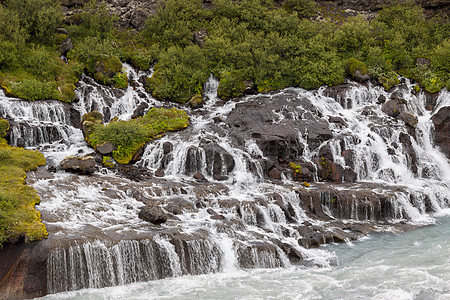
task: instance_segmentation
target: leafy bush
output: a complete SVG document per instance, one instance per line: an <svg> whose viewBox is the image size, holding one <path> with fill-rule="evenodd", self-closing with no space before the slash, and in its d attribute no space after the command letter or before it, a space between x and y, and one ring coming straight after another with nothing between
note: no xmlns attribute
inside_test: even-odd
<svg viewBox="0 0 450 300"><path fill-rule="evenodd" d="M25 69L34 76L42 80L47 81L54 80L58 74L59 70L59 65L55 58L53 57L54 53L42 46L37 46L26 51L22 57L22 64Z"/></svg>
<svg viewBox="0 0 450 300"><path fill-rule="evenodd" d="M57 27L61 25L63 18L62 10L58 2L51 0L6 0L5 4L10 13L17 16L19 20L20 28L23 28L27 33L29 38L34 39L45 44L49 44L53 42L55 31Z"/></svg>
<svg viewBox="0 0 450 300"><path fill-rule="evenodd" d="M43 82L33 78L27 78L13 84L11 90L13 94L21 98L30 100L51 99L57 99L58 97L56 83L52 82Z"/></svg>
<svg viewBox="0 0 450 300"><path fill-rule="evenodd" d="M84 6L82 12L79 16L80 25L72 28L74 36L85 37L96 37L100 39L111 39L115 36L114 23L118 17L109 12L106 6L106 1L98 1L92 0Z"/></svg>
<svg viewBox="0 0 450 300"><path fill-rule="evenodd" d="M225 72L221 77L219 84L218 91L218 96L223 99L227 99L237 97L243 95L245 90L245 86L244 82L245 78L243 73L236 70L234 70L229 72Z"/></svg>
<svg viewBox="0 0 450 300"><path fill-rule="evenodd" d="M174 45L184 47L190 44L193 36L191 31L198 29L200 24L205 20L209 19L209 11L202 9L202 1L198 0L166 0L161 2L158 8L158 13L153 17L149 19L146 25L145 33L153 42L158 43L164 48L167 48Z"/></svg>
<svg viewBox="0 0 450 300"><path fill-rule="evenodd" d="M206 59L200 47L196 45L192 45L183 49L177 46L170 47L167 51L163 51L160 55L158 63L154 67L155 72L152 77L148 79L149 88L155 97L166 99L177 102L185 103L196 94L201 94L203 90L203 84L209 76Z"/></svg>

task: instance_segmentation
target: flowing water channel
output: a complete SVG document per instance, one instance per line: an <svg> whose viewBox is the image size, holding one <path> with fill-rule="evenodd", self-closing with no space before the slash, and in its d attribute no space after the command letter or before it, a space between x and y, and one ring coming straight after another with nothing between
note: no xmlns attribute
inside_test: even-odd
<svg viewBox="0 0 450 300"><path fill-rule="evenodd" d="M102 167L90 176L66 173L57 166L67 156L93 153L86 143L78 123L82 114L95 110L102 112L105 123L114 118L129 120L137 106L147 107L167 105L147 93L140 82L143 76L151 76L151 72L137 72L125 65L129 77L135 84L123 91L100 86L88 77L83 77L76 91L79 99L71 106L55 101L30 102L9 98L0 92L0 116L11 120L10 144L41 150L47 158L47 165L58 169L53 173L40 171L29 174L28 181L37 191L42 200L38 208L50 234L49 239L41 242L47 252L45 284L49 299L323 299L449 299L450 272L450 220L443 216L450 206L450 164L444 154L434 145L432 116L441 108L450 105L450 93L444 89L434 100L434 109L426 109L428 99L424 93L411 94L413 83L403 79L404 83L389 93L377 86L347 83L344 91L333 95L326 87L313 91L290 88L267 95L252 95L226 102L217 99L217 80L211 77L205 85L204 106L197 109L185 108L192 124L184 131L171 133L149 144L135 167L153 174L163 170L163 177L154 176L136 181ZM405 111L417 117L417 125L411 126L382 112L382 98L403 101ZM154 225L137 218L139 210L149 203L157 203L170 218L162 225ZM296 161L309 176L310 187L303 186L287 166L289 161ZM418 226L426 226L399 235L395 227L412 228ZM328 161L333 179L319 169ZM313 249L310 243L332 244ZM199 181L192 177L200 173L204 178Z"/></svg>
<svg viewBox="0 0 450 300"><path fill-rule="evenodd" d="M143 283L92 290L86 290L57 294L45 297L43 299L217 299L387 299L450 299L450 293L450 225L450 217L445 216L437 218L436 224L398 235L390 233L375 234L356 242L347 244L331 245L322 248L323 252L321 257L316 258L322 262L327 261L330 265L322 267L293 267L281 269L254 269L248 270L236 269L221 273L196 276L185 276Z"/></svg>

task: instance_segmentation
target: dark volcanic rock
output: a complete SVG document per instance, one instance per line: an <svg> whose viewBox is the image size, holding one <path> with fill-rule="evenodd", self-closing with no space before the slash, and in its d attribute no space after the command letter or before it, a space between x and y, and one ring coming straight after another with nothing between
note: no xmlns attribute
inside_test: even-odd
<svg viewBox="0 0 450 300"><path fill-rule="evenodd" d="M442 108L436 113L435 113L431 119L433 122L435 128L435 132L434 139L435 143L450 160L450 105Z"/></svg>
<svg viewBox="0 0 450 300"><path fill-rule="evenodd" d="M406 124L413 128L415 128L416 127L418 122L418 118L412 114L404 112L401 112L399 116L399 118L403 120Z"/></svg>
<svg viewBox="0 0 450 300"><path fill-rule="evenodd" d="M404 104L407 103L403 100L393 99L383 104L383 105L381 109L383 112L392 117L398 117L403 110L404 112Z"/></svg>
<svg viewBox="0 0 450 300"><path fill-rule="evenodd" d="M145 102L141 102L136 108L133 112L132 116L130 117L133 119L143 116L145 114L145 110L150 106Z"/></svg>
<svg viewBox="0 0 450 300"><path fill-rule="evenodd" d="M66 55L68 51L69 51L74 48L73 47L72 41L70 37L68 37L61 43L60 48L60 50L61 54Z"/></svg>
<svg viewBox="0 0 450 300"><path fill-rule="evenodd" d="M118 170L119 173L126 178L131 179L129 180L136 181L147 180L151 178L152 177L150 172L149 172L147 168L145 168L133 165L119 165Z"/></svg>
<svg viewBox="0 0 450 300"><path fill-rule="evenodd" d="M5 245L0 251L0 299L16 299L42 297L48 293L47 288L47 262L49 251L46 240L38 243L28 243L22 242L13 245L9 244Z"/></svg>
<svg viewBox="0 0 450 300"><path fill-rule="evenodd" d="M303 144L299 139L299 133L307 133L308 146L312 149L316 148L325 141L330 139L334 136L328 126L328 122L316 115L319 114L307 98L299 98L295 92L285 91L284 93L271 96L261 95L250 101L243 103L238 103L225 121L229 128L230 135L236 146L244 148L249 140L255 141L258 146L266 157L270 159L277 165L280 159L288 161L298 158L303 154Z"/></svg>
<svg viewBox="0 0 450 300"><path fill-rule="evenodd" d="M401 132L399 136L399 140L400 142L403 146L403 151L405 152L409 169L415 174L417 175L418 174L418 170L417 163L418 162L416 153L412 144L410 135L409 135L405 133Z"/></svg>
<svg viewBox="0 0 450 300"><path fill-rule="evenodd" d="M230 154L224 149L216 143L211 141L205 141L201 146L204 151L206 159L207 171L209 175L216 176L220 176L228 174L233 170L235 166L235 162L231 154Z"/></svg>

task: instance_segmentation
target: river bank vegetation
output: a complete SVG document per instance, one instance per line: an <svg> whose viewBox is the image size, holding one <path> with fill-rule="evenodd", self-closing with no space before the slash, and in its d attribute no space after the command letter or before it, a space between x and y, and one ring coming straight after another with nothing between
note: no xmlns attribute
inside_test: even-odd
<svg viewBox="0 0 450 300"><path fill-rule="evenodd" d="M397 74L413 78L427 91L435 92L445 87L450 88L450 26L448 20L440 17L425 19L422 8L411 1L395 2L381 10L374 19L368 20L362 16L344 17L327 13L312 0L286 0L280 3L269 0L246 0L240 1L216 0L206 7L201 0L165 0L160 4L157 14L150 19L142 32L117 27L104 2L86 4L81 13L65 19L57 2L49 0L6 0L0 8L0 82L5 91L11 95L27 99L57 99L70 102L74 95L75 84L84 71L100 83L124 88L128 85L126 75L122 70L121 62L128 62L141 69L147 70L154 64L154 75L147 80L147 88L155 97L182 103L203 92L203 85L212 72L220 81L220 96L224 98L236 97L244 93L246 86L243 82L250 82L259 93L291 86L313 89L323 85L335 85L343 82L345 78L368 75L387 89L398 83ZM69 36L74 47L67 51L68 63L60 59L62 45ZM56 29L63 26L66 31Z"/></svg>
<svg viewBox="0 0 450 300"><path fill-rule="evenodd" d="M31 187L27 186L25 182L26 172L45 164L45 158L41 153L16 147L9 146L4 138L9 127L8 121L0 118L0 249L6 241L15 241L22 238L26 241L33 241L41 239L47 236L47 232L44 225L41 221L39 212L34 209L35 205L39 203L40 199L35 190Z"/></svg>

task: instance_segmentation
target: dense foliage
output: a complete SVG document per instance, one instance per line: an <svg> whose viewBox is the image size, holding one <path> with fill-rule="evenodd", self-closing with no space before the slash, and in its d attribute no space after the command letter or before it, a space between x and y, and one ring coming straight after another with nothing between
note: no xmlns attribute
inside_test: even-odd
<svg viewBox="0 0 450 300"><path fill-rule="evenodd" d="M23 238L27 241L33 241L41 239L48 236L44 225L40 219L40 213L33 208L40 202L39 197L34 190L25 184L26 172L45 164L45 159L43 155L38 152L15 147L7 145L6 140L0 137L0 248L5 242L17 240ZM0 118L0 123L2 128L1 137L5 133L4 129L7 122Z"/></svg>
<svg viewBox="0 0 450 300"><path fill-rule="evenodd" d="M100 83L125 88L128 84L126 74L122 72L121 61L126 61L141 69L148 69L155 63L153 76L147 80L147 87L155 97L183 103L201 94L203 85L212 72L220 81L220 97L227 98L241 96L245 89L244 82L253 82L255 90L262 92L293 86L311 89L324 85L337 85L357 70L361 74L368 74L388 89L398 83L398 74L416 79L424 89L433 92L450 85L449 67L450 47L450 26L447 19L437 17L430 19L424 18L423 9L411 0L397 1L381 10L375 19L367 20L360 16L346 18L339 12L327 11L311 0L244 0L240 1L216 0L205 6L202 0L162 0L156 15L150 18L144 31L139 33L117 28L105 2L90 1L80 14L69 17L66 27L75 47L68 52L69 64L64 64L59 58L59 46L67 35L54 33L57 26L62 26L62 13L56 1L44 0L6 0L0 7L0 82L8 93L27 99L42 99L55 98L68 101L73 97L74 84L84 70Z"/></svg>
<svg viewBox="0 0 450 300"><path fill-rule="evenodd" d="M161 7L158 15L150 20L144 33L152 43L157 43L160 48L154 75L149 88L158 96L175 101L184 102L197 93L204 81L211 72L220 79L219 96L226 98L238 96L244 92L243 81L252 80L258 91L263 92L290 86L296 86L311 89L324 85L340 84L346 76L353 75L355 68L361 68L360 72L376 78L388 89L398 83L397 74L415 78L427 91L434 92L446 86L450 87L448 67L449 39L450 33L448 20L438 18L425 19L422 8L411 1L395 2L381 11L376 19L369 21L360 16L352 17L338 21L332 16L321 21L303 18L314 16L318 9L313 1L301 0L287 0L280 6L269 0L248 0L240 1L216 0L212 8L205 10L200 1L182 0L166 0ZM208 35L203 44L194 49L195 33L205 29ZM187 79L185 70L195 75ZM424 65L416 61L430 62ZM199 63L193 64L192 59L196 59Z"/></svg>
<svg viewBox="0 0 450 300"><path fill-rule="evenodd" d="M127 164L131 161L135 153L149 141L168 131L175 131L183 129L189 125L189 118L185 112L174 108L170 109L158 108L152 108L145 116L129 121L120 121L112 122L106 125L98 124L93 126L93 132L89 135L87 139L91 146L95 147L104 143L111 143L117 147L113 152L113 157L118 163Z"/></svg>

